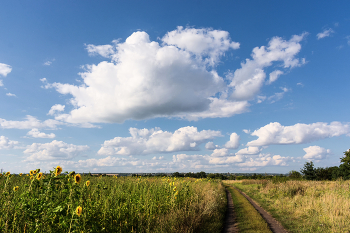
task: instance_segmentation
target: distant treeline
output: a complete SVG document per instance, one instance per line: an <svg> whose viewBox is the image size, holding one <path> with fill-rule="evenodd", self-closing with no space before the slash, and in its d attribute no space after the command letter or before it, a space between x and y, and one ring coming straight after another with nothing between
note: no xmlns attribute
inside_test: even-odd
<svg viewBox="0 0 350 233"><path fill-rule="evenodd" d="M292 171L290 172L290 176L296 178L303 176L302 177L307 180L336 180L341 178L344 180L349 180L350 178L350 150L344 152L344 157L340 158L340 163L341 163L339 167L336 166L323 168L321 167L315 168L313 162L306 162L304 166L301 170L301 175L300 173L296 171Z"/></svg>
<svg viewBox="0 0 350 233"><path fill-rule="evenodd" d="M323 168L323 167L315 168L313 162L306 162L300 172L294 170L289 172L289 174L277 174L267 173L263 174L251 173L239 173L235 174L227 173L207 173L203 171L195 173L191 172L185 173L173 172L175 173L142 173L134 174L130 173L116 174L122 176L128 176L157 177L169 176L174 177L180 177L203 178L208 178L226 180L232 180L255 179L270 179L277 182L281 182L289 180L336 180L341 178L344 180L350 180L350 150L349 150L344 153L344 157L340 158L341 163L339 167L336 166ZM100 175L107 175L105 174L97 174Z"/></svg>

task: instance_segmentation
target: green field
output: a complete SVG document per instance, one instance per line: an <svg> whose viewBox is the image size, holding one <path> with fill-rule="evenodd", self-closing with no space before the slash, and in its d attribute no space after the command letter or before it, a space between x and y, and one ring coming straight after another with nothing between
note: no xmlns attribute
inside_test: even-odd
<svg viewBox="0 0 350 233"><path fill-rule="evenodd" d="M226 209L226 201L225 189L220 181L209 179L154 177L149 178L139 177L94 176L74 174L58 174L57 170L45 175L36 170L26 175L17 175L5 174L0 177L0 232L108 232L220 232L222 228Z"/></svg>

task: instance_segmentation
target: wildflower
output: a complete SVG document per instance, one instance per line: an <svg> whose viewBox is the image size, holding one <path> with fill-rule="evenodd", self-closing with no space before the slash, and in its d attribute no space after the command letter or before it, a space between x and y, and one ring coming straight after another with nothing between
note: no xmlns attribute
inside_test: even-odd
<svg viewBox="0 0 350 233"><path fill-rule="evenodd" d="M41 171L39 174L38 172L36 179L39 180L42 178L43 174Z"/></svg>
<svg viewBox="0 0 350 233"><path fill-rule="evenodd" d="M81 176L82 175L78 174L76 176L75 174L74 180L75 178L75 183L80 183L81 181Z"/></svg>
<svg viewBox="0 0 350 233"><path fill-rule="evenodd" d="M57 176L61 174L62 170L63 169L59 166L57 166L55 170L55 176Z"/></svg>
<svg viewBox="0 0 350 233"><path fill-rule="evenodd" d="M19 188L19 186L15 186L13 189L13 191L17 191Z"/></svg>
<svg viewBox="0 0 350 233"><path fill-rule="evenodd" d="M22 176L22 173L20 173L19 176Z"/></svg>
<svg viewBox="0 0 350 233"><path fill-rule="evenodd" d="M10 174L10 172L8 172L4 175L7 176L11 175Z"/></svg>
<svg viewBox="0 0 350 233"><path fill-rule="evenodd" d="M90 185L90 181L88 181L90 180L86 181L86 183L85 183L87 187Z"/></svg>
<svg viewBox="0 0 350 233"><path fill-rule="evenodd" d="M82 213L82 207L80 206L79 205L76 209L76 213L80 218L80 216Z"/></svg>

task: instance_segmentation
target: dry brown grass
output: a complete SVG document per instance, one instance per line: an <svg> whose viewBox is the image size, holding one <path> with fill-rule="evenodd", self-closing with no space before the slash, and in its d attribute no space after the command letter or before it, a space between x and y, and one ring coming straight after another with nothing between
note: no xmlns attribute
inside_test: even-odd
<svg viewBox="0 0 350 233"><path fill-rule="evenodd" d="M258 182L254 184L248 184L249 182L236 183L235 185L252 197L256 199L264 208L273 213L275 217L281 221L291 232L349 232L350 228L350 181L343 181L288 181L284 183L274 183L270 181L264 183Z"/></svg>
<svg viewBox="0 0 350 233"><path fill-rule="evenodd" d="M229 186L229 184L242 183L242 180L223 180L221 181L225 184L228 184Z"/></svg>

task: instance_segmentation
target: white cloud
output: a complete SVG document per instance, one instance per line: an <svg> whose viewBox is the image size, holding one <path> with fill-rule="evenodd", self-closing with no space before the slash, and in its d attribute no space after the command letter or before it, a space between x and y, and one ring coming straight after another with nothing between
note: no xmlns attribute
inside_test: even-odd
<svg viewBox="0 0 350 233"><path fill-rule="evenodd" d="M31 145L27 146L27 148L23 153L31 155L25 160L28 161L33 161L61 159L72 159L72 158L77 156L81 153L88 150L90 146L84 145L78 145L68 144L62 141L53 140L52 142L43 144L41 143L34 143Z"/></svg>
<svg viewBox="0 0 350 233"><path fill-rule="evenodd" d="M43 63L43 65L48 66L50 66L51 65L54 60L55 62L55 59L50 59L52 60L47 60L47 61Z"/></svg>
<svg viewBox="0 0 350 233"><path fill-rule="evenodd" d="M98 159L92 159L80 160L76 163L76 167L116 167L133 166L142 165L142 162L138 160L129 160L125 158L119 158L108 156L109 157Z"/></svg>
<svg viewBox="0 0 350 233"><path fill-rule="evenodd" d="M239 147L239 143L240 137L238 134L234 133L233 132L230 136L230 139L227 143L226 141L225 148L230 149L237 149Z"/></svg>
<svg viewBox="0 0 350 233"><path fill-rule="evenodd" d="M18 141L14 141L10 140L6 137L4 136L0 136L0 149L13 149L15 146L16 145L18 144Z"/></svg>
<svg viewBox="0 0 350 233"><path fill-rule="evenodd" d="M198 132L197 128L188 126L180 128L173 133L161 130L160 128L150 129L144 129L130 128L129 130L132 137L116 137L113 139L105 141L104 143L98 152L101 155L134 155L181 151L185 151L198 150L197 146L213 138L222 136L220 132L221 131L205 130Z"/></svg>
<svg viewBox="0 0 350 233"><path fill-rule="evenodd" d="M252 60L246 59L245 63L241 63L242 68L238 69L234 72L233 79L229 86L233 88L232 98L236 100L251 100L260 90L265 79L266 75L263 69L270 66L275 62L282 62L282 66L285 68L291 68L299 66L305 63L305 60L300 60L294 57L299 53L301 48L300 41L308 34L304 32L301 36L295 35L288 41L284 40L279 37L275 37L270 40L268 47L263 46L254 48L252 54ZM278 78L277 71L272 75L271 79Z"/></svg>
<svg viewBox="0 0 350 233"><path fill-rule="evenodd" d="M242 131L247 134L250 134L250 130L244 129Z"/></svg>
<svg viewBox="0 0 350 233"><path fill-rule="evenodd" d="M257 147L250 146L248 147L240 150L235 154L238 155L255 155L260 153L261 152L261 148Z"/></svg>
<svg viewBox="0 0 350 233"><path fill-rule="evenodd" d="M343 124L339 122L333 122L329 124L321 122L314 123L310 124L300 124L300 123L290 126L282 126L279 122L275 122L264 126L250 134L258 137L258 139L248 142L246 146L260 146L276 144L295 144L308 143L317 140L325 138L338 136L349 133L350 129L348 124Z"/></svg>
<svg viewBox="0 0 350 233"><path fill-rule="evenodd" d="M320 160L325 159L330 153L331 155L331 151L328 149L323 148L318 146L310 146L308 147L303 149L306 153L303 157L304 159L311 160Z"/></svg>
<svg viewBox="0 0 350 233"><path fill-rule="evenodd" d="M57 114L54 119L72 123L112 123L116 122L121 123L128 119L139 120L160 117L176 117L191 120L197 120L201 118L209 118L228 117L248 111L249 101L259 92L266 76L264 68L279 62L286 70L301 65L305 61L295 58L301 48L300 42L307 33L299 36L295 35L288 41L275 37L270 41L268 46L257 47L253 49L252 60L248 59L242 64L242 68L225 77L232 82L228 86L224 79L217 74L215 67L220 63L220 59L228 51L239 48L239 43L231 41L228 32L206 28L200 29L178 27L176 30L167 33L164 37L160 39L161 43L151 41L147 33L141 31L135 32L124 41L114 40L110 45L85 45L90 55L98 54L111 60L85 66L85 71L79 74L82 79L82 85L78 85L58 83L46 83L44 88L55 88L59 93L72 96L70 102L75 108L68 113ZM271 82L276 80L281 71L275 71L270 78Z"/></svg>
<svg viewBox="0 0 350 233"><path fill-rule="evenodd" d="M262 96L258 95L257 98L257 103L262 103L267 97L266 96Z"/></svg>
<svg viewBox="0 0 350 233"><path fill-rule="evenodd" d="M208 142L207 144L206 142L205 148L208 150L220 149L221 148L217 145L216 145L212 142Z"/></svg>
<svg viewBox="0 0 350 233"><path fill-rule="evenodd" d="M114 54L116 53L115 47L111 45L99 45L97 46L92 44L88 44L87 46L86 44L86 48L90 56L91 56L98 55L96 54L103 56L101 57L109 58ZM118 40L111 41L116 45L118 44Z"/></svg>
<svg viewBox="0 0 350 233"><path fill-rule="evenodd" d="M229 150L225 148L220 148L222 149L215 149L211 155L213 157L225 157L229 155Z"/></svg>
<svg viewBox="0 0 350 233"><path fill-rule="evenodd" d="M187 51L200 57L202 61L202 57L206 57L205 61L211 65L215 65L218 61L220 56L222 56L225 52L231 48L234 49L239 49L240 44L236 42L231 42L228 32L219 30L204 29L184 28L180 26L175 30L167 33L162 39L163 42L168 45L174 45L183 50L183 51Z"/></svg>
<svg viewBox="0 0 350 233"><path fill-rule="evenodd" d="M49 128L53 129L57 128L57 125L63 124L57 120L49 119L42 122L33 116L27 115L26 118L26 120L22 121L10 121L0 118L0 128L7 129L24 129L43 128Z"/></svg>
<svg viewBox="0 0 350 233"><path fill-rule="evenodd" d="M64 111L65 105L56 104L52 106L48 113L48 115L53 115L57 112L59 112Z"/></svg>
<svg viewBox="0 0 350 233"><path fill-rule="evenodd" d="M242 163L238 163L237 166L242 167L261 167L270 165L287 166L287 162L292 159L289 157L283 157L279 155L261 154L260 153L258 158L250 158L246 160L246 161Z"/></svg>
<svg viewBox="0 0 350 233"><path fill-rule="evenodd" d="M350 35L348 35L347 37L346 35L347 43L349 46L350 44Z"/></svg>
<svg viewBox="0 0 350 233"><path fill-rule="evenodd" d="M139 31L134 33L123 42L115 41L110 45L87 45L88 54L99 54L110 59L111 62L104 61L96 65L86 65L86 71L80 74L84 83L80 86L58 83L46 84L45 88L55 88L59 93L72 95L71 103L75 108L68 114L60 114L56 119L72 123L92 122L123 122L128 119L143 119L159 117L178 117L193 120L201 118L227 117L247 111L249 105L247 101L227 100L227 87L223 79L213 68L219 63L219 58L230 49L238 49L239 43L230 41L229 32L217 30L185 28L179 27L175 30L168 33L161 39L162 43L151 41L147 33Z"/></svg>
<svg viewBox="0 0 350 233"><path fill-rule="evenodd" d="M269 74L269 79L268 84L270 84L278 79L280 75L284 73L285 72L278 70L276 70L272 72Z"/></svg>
<svg viewBox="0 0 350 233"><path fill-rule="evenodd" d="M12 67L9 65L2 63L0 63L0 76L4 76L5 77L12 71Z"/></svg>
<svg viewBox="0 0 350 233"><path fill-rule="evenodd" d="M284 94L290 90L287 88L281 88L282 90L282 92L276 93L273 95L267 98L271 103L273 103L283 98Z"/></svg>
<svg viewBox="0 0 350 233"><path fill-rule="evenodd" d="M16 97L16 95L11 93L6 93L7 97L8 96Z"/></svg>
<svg viewBox="0 0 350 233"><path fill-rule="evenodd" d="M236 156L219 157L213 157L209 159L209 164L227 164L240 163L245 161L245 158L243 156L239 155L234 155Z"/></svg>
<svg viewBox="0 0 350 233"><path fill-rule="evenodd" d="M35 138L55 138L55 134L52 133L48 134L41 132L36 128L33 129L26 134L29 136L31 136Z"/></svg>
<svg viewBox="0 0 350 233"><path fill-rule="evenodd" d="M323 32L319 33L316 35L318 40L323 38L328 37L335 32L334 31L334 30L330 28L329 29L325 29Z"/></svg>

